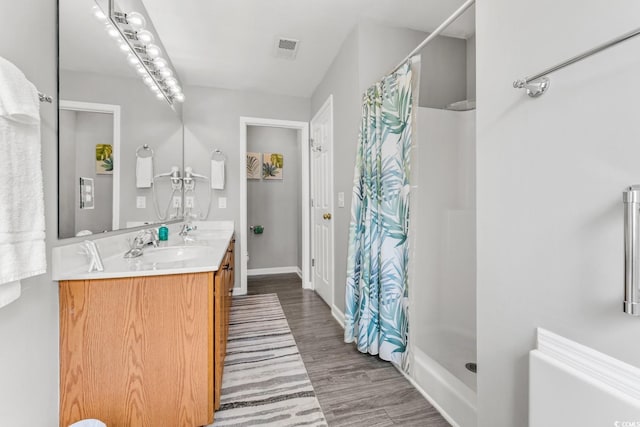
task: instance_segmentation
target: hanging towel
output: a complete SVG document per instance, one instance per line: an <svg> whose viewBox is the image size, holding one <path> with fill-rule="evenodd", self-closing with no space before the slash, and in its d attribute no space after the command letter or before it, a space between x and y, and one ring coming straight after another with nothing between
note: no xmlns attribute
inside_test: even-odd
<svg viewBox="0 0 640 427"><path fill-rule="evenodd" d="M211 188L214 189L223 190L225 183L225 160L211 160Z"/></svg>
<svg viewBox="0 0 640 427"><path fill-rule="evenodd" d="M149 157L137 157L136 164L136 188L149 188L152 186L153 178L153 159L150 155Z"/></svg>
<svg viewBox="0 0 640 427"><path fill-rule="evenodd" d="M0 201L0 281L0 307L9 303L20 296L20 280L46 272L45 228L40 133L39 99L37 90L17 67L0 56Z"/></svg>

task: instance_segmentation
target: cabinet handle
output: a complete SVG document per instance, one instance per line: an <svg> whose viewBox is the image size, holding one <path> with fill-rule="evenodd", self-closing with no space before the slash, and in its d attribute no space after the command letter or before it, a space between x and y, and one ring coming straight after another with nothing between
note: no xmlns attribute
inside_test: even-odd
<svg viewBox="0 0 640 427"><path fill-rule="evenodd" d="M228 263L223 266L223 270L230 270L230 263Z"/></svg>
<svg viewBox="0 0 640 427"><path fill-rule="evenodd" d="M233 249L228 249L227 252L229 253L233 253Z"/></svg>

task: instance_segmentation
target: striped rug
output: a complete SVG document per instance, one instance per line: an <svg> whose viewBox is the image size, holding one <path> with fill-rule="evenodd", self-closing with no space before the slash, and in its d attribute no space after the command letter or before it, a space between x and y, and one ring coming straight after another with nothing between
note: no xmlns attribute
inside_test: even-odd
<svg viewBox="0 0 640 427"><path fill-rule="evenodd" d="M220 409L215 414L214 427L233 426L328 426L321 409L290 329L276 294L234 297L231 312L227 350L224 369Z"/></svg>

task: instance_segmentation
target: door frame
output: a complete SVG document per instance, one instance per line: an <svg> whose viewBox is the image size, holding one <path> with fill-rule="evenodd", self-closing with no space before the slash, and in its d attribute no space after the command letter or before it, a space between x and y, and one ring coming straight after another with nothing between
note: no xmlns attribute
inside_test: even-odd
<svg viewBox="0 0 640 427"><path fill-rule="evenodd" d="M329 259L331 263L330 292L330 301L328 304L333 311L335 307L335 211L336 209L334 197L334 179L333 181L334 171L334 121L333 94L330 94L327 99L314 115L310 122L310 131L311 129L311 124L322 114L328 109L330 114L330 124L331 130L329 163L330 161L329 182L329 196L331 200L331 212L333 219L330 223L330 237L331 241ZM312 223L309 224L310 240L310 249L313 248L313 234L311 231ZM310 283L311 289L315 289L314 275L312 272ZM312 164L310 160L309 167Z"/></svg>
<svg viewBox="0 0 640 427"><path fill-rule="evenodd" d="M285 128L299 130L302 158L301 170L302 174L301 206L302 256L302 288L311 289L309 268L310 258L310 226L309 179L310 175L309 168L309 122L281 120L240 116L240 142L239 146L240 160L240 226L239 230L240 238L240 289L234 289L234 295L243 295L247 293L247 267L248 257L247 236L248 232L247 209L247 189L246 166L247 140L247 126L255 126Z"/></svg>
<svg viewBox="0 0 640 427"><path fill-rule="evenodd" d="M111 114L113 118L113 179L112 184L113 188L112 203L112 230L120 230L120 225L120 148L121 136L120 132L121 128L121 109L119 105L106 104L65 100L59 100L59 108L62 110Z"/></svg>

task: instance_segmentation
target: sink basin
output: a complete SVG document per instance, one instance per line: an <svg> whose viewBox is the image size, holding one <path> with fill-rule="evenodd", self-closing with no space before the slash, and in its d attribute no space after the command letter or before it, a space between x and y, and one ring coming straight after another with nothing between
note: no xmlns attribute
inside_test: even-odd
<svg viewBox="0 0 640 427"><path fill-rule="evenodd" d="M145 250L140 260L155 263L165 263L185 261L194 259L203 256L206 252L208 248L204 246L168 246L170 247L150 248Z"/></svg>

